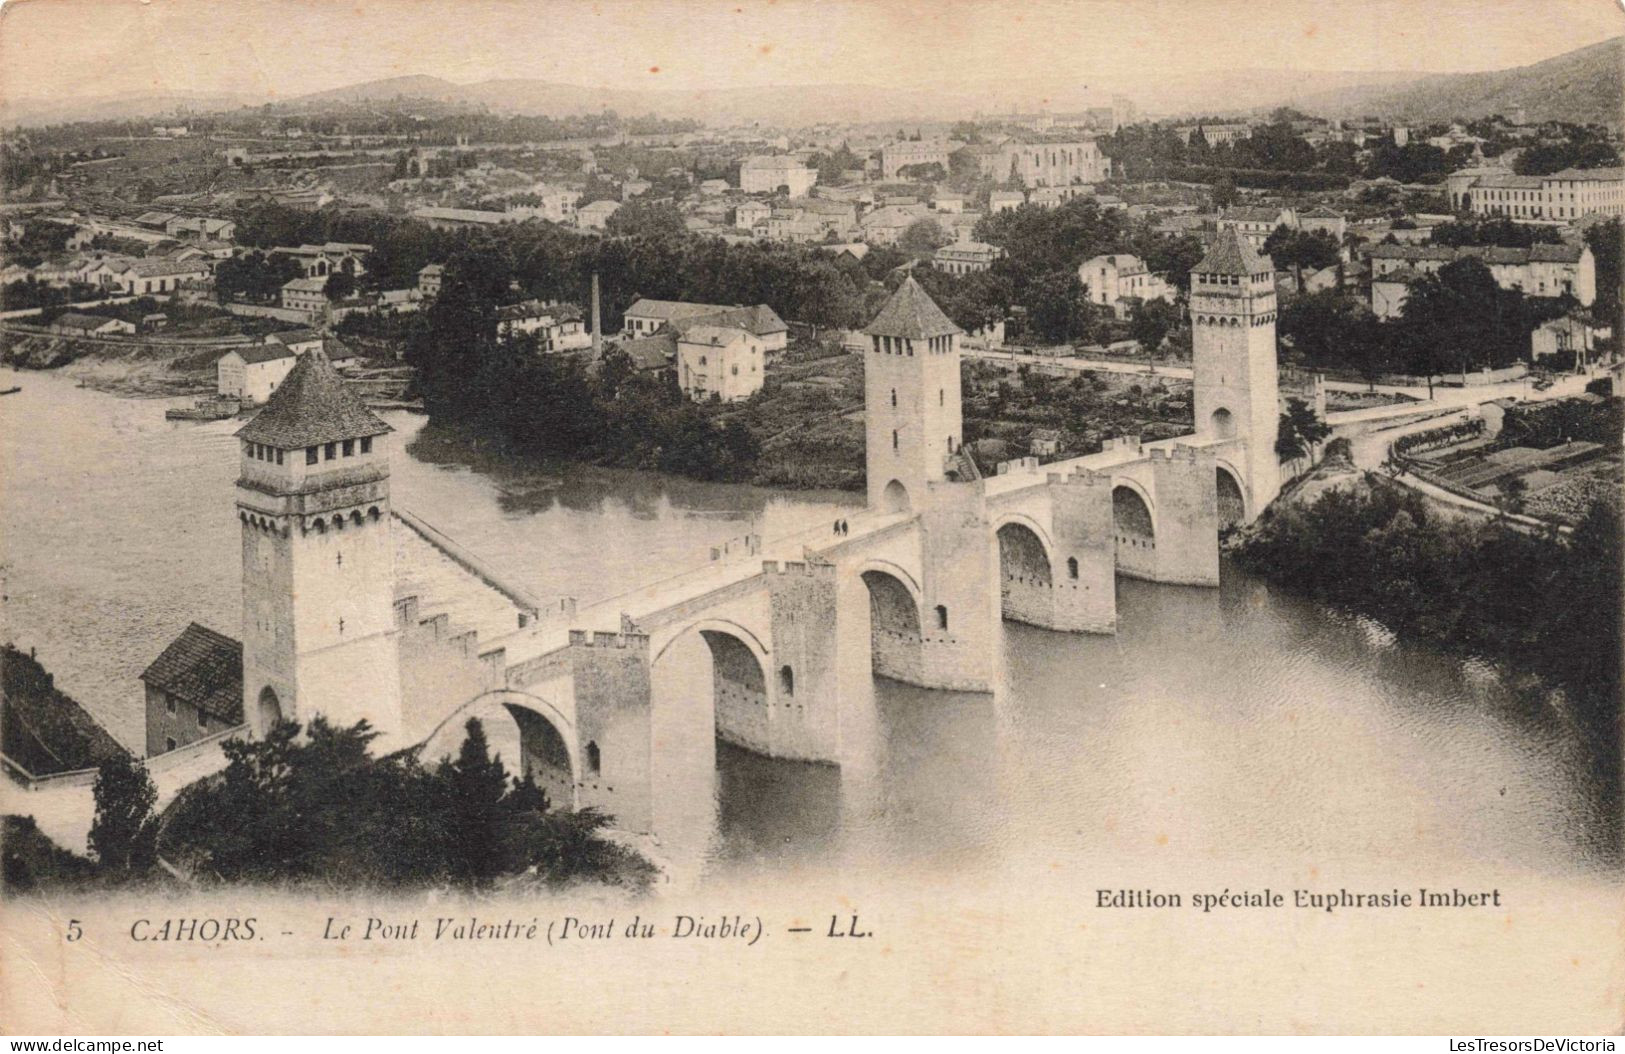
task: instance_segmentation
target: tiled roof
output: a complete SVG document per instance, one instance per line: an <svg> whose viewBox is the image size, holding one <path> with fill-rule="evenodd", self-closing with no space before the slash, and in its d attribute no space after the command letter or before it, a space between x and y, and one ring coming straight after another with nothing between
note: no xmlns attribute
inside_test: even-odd
<svg viewBox="0 0 1625 1054"><path fill-rule="evenodd" d="M1536 262L1574 263L1580 260L1583 250L1583 246L1564 244L1538 243L1527 248L1495 246L1463 246L1458 249L1447 245L1420 245L1378 244L1370 247L1369 254L1374 259L1398 259L1414 261L1451 261L1469 256L1478 258L1488 263L1513 265Z"/></svg>
<svg viewBox="0 0 1625 1054"><path fill-rule="evenodd" d="M293 357L294 353L283 345L272 342L267 343L255 344L232 349L228 354L237 354L245 364L255 364Z"/></svg>
<svg viewBox="0 0 1625 1054"><path fill-rule="evenodd" d="M621 342L618 347L630 357L639 370L658 370L670 366L675 356L676 343L674 335L668 332L662 332L651 336Z"/></svg>
<svg viewBox="0 0 1625 1054"><path fill-rule="evenodd" d="M263 443L279 449L291 449L383 434L393 431L352 393L321 351L313 350L303 354L283 383L268 399L263 410L236 434L243 440Z"/></svg>
<svg viewBox="0 0 1625 1054"><path fill-rule="evenodd" d="M242 722L242 671L243 649L240 642L193 622L139 675L143 682L232 725Z"/></svg>
<svg viewBox="0 0 1625 1054"><path fill-rule="evenodd" d="M1254 222L1272 222L1279 219L1283 210L1278 207L1256 206L1233 206L1223 213L1222 220L1231 221Z"/></svg>
<svg viewBox="0 0 1625 1054"><path fill-rule="evenodd" d="M1233 229L1226 229L1216 236L1202 260L1193 269L1193 273L1243 275L1251 275L1274 269L1269 257L1262 257Z"/></svg>
<svg viewBox="0 0 1625 1054"><path fill-rule="evenodd" d="M1606 168L1584 169L1567 168L1544 178L1551 180L1619 181L1625 178L1625 168L1617 167Z"/></svg>
<svg viewBox="0 0 1625 1054"><path fill-rule="evenodd" d="M910 274L903 282L878 314L863 331L870 335L895 337L916 340L959 334L963 331L950 320Z"/></svg>

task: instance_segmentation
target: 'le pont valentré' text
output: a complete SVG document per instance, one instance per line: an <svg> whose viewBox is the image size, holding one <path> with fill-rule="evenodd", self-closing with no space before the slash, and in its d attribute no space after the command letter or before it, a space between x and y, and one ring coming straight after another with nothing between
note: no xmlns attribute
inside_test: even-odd
<svg viewBox="0 0 1625 1054"><path fill-rule="evenodd" d="M1235 909L1264 908L1291 908L1327 911L1405 908L1497 908L1503 905L1500 889L1496 888L1485 890L1437 889L1423 887L1414 890L1358 891L1342 888L1331 890L1239 890L1227 889L1186 894L1145 889L1096 889L1096 908L1194 908L1206 913Z"/></svg>

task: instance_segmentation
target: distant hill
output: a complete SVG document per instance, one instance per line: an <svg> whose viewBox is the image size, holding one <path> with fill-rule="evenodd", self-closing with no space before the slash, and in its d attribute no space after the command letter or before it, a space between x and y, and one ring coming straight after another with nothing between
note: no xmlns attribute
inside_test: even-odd
<svg viewBox="0 0 1625 1054"><path fill-rule="evenodd" d="M1369 88L1322 93L1296 100L1299 107L1328 116L1339 117L1372 114L1421 124L1510 113L1521 106L1528 120L1621 125L1625 98L1625 37L1618 37L1527 66L1497 71L1427 76L1403 87Z"/></svg>
<svg viewBox="0 0 1625 1054"><path fill-rule="evenodd" d="M1286 104L1329 118L1375 114L1421 124L1523 109L1530 119L1621 124L1621 101L1625 96L1625 38L1616 38L1525 67L1481 73L1429 75L1389 71L1316 71L1237 68L1218 71L1159 68L1115 85L1086 84L1078 77L1040 75L981 83L963 78L901 89L845 82L744 88L665 89L657 87L594 87L524 78L494 79L463 85L431 75L399 76L278 100L221 95L19 99L0 101L0 125L34 125L56 121L141 117L179 110L202 112L270 103L274 112L308 112L334 107L419 105L427 112L462 109L558 117L614 110L623 115L651 114L721 124L757 122L785 126L832 122L950 121L974 114L1045 109L1059 113L1101 103L1103 93L1121 90L1146 113L1256 113Z"/></svg>

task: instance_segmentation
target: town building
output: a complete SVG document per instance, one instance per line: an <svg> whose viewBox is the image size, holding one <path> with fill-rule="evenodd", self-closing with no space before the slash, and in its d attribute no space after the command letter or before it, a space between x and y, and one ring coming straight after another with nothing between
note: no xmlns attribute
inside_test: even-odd
<svg viewBox="0 0 1625 1054"><path fill-rule="evenodd" d="M988 209L989 213L994 214L1018 209L1025 204L1025 195L1018 191L992 191L989 196Z"/></svg>
<svg viewBox="0 0 1625 1054"><path fill-rule="evenodd" d="M887 143L881 148L881 177L888 181L900 179L903 169L923 165L938 164L944 177L949 173L952 144L944 140L923 140L900 140Z"/></svg>
<svg viewBox="0 0 1625 1054"><path fill-rule="evenodd" d="M1333 209L1323 205L1311 207L1297 214L1297 218L1299 229L1306 232L1327 234L1341 247L1348 229L1346 217Z"/></svg>
<svg viewBox="0 0 1625 1054"><path fill-rule="evenodd" d="M323 245L306 244L295 247L276 247L270 250L270 255L290 257L298 263L305 278L324 277L340 271L354 277L359 277L367 273L363 257L372 251L372 246L359 243L343 243L331 242Z"/></svg>
<svg viewBox="0 0 1625 1054"><path fill-rule="evenodd" d="M50 326L53 331L64 335L77 336L98 336L128 334L134 334L137 330L135 324L118 318L74 312L67 312L58 316Z"/></svg>
<svg viewBox="0 0 1625 1054"><path fill-rule="evenodd" d="M1018 183L1028 188L1067 186L1098 183L1110 178L1110 159L1103 154L1093 139L1048 142L1013 140L991 150L978 153L978 164L982 174L998 183Z"/></svg>
<svg viewBox="0 0 1625 1054"><path fill-rule="evenodd" d="M772 354L784 350L788 340L788 326L770 306L761 304L750 307L715 305L655 300L640 298L624 313L624 335L634 338L650 336L667 327L680 331L688 325L732 326L744 330L760 342L765 353Z"/></svg>
<svg viewBox="0 0 1625 1054"><path fill-rule="evenodd" d="M218 217L194 216L174 216L164 224L165 231L172 237L198 241L208 241L233 242L236 229L235 221Z"/></svg>
<svg viewBox="0 0 1625 1054"><path fill-rule="evenodd" d="M739 180L741 190L747 193L771 194L783 191L793 198L807 196L819 176L815 169L809 169L796 157L788 155L760 155L745 159L740 166Z"/></svg>
<svg viewBox="0 0 1625 1054"><path fill-rule="evenodd" d="M726 194L731 189L729 183L723 179L708 179L700 183L698 187L700 193L709 196L714 196Z"/></svg>
<svg viewBox="0 0 1625 1054"><path fill-rule="evenodd" d="M591 346L591 335L585 331L581 308L571 304L526 301L522 303L499 308L496 314L498 337L511 337L517 335L529 335L535 338L538 351L545 354L582 349Z"/></svg>
<svg viewBox="0 0 1625 1054"><path fill-rule="evenodd" d="M1127 318L1135 301L1159 299L1171 302L1175 299L1175 288L1161 276L1151 273L1141 259L1133 254L1119 253L1095 256L1080 265L1078 275L1090 302L1110 308L1117 318Z"/></svg>
<svg viewBox="0 0 1625 1054"><path fill-rule="evenodd" d="M1538 243L1527 247L1466 246L1377 244L1366 249L1372 272L1372 308L1379 317L1394 317L1403 305L1404 295L1395 285L1406 285L1457 260L1475 258L1483 262L1503 289L1516 289L1529 296L1548 297L1572 296L1581 306L1590 307L1596 299L1595 258L1587 245ZM1378 285L1385 287L1379 294Z"/></svg>
<svg viewBox="0 0 1625 1054"><path fill-rule="evenodd" d="M764 202L756 201L746 201L741 203L734 209L734 226L741 229L752 230L760 226L765 227L773 212L773 208Z"/></svg>
<svg viewBox="0 0 1625 1054"><path fill-rule="evenodd" d="M1251 138L1252 127L1244 123L1217 123L1191 126L1181 126L1173 129L1174 133L1179 136L1183 144L1189 145L1193 135L1198 133L1209 148Z"/></svg>
<svg viewBox="0 0 1625 1054"><path fill-rule="evenodd" d="M287 309L307 312L314 316L323 312L327 306L328 300L325 290L328 279L316 277L292 279L282 286L279 295L280 306Z"/></svg>
<svg viewBox="0 0 1625 1054"><path fill-rule="evenodd" d="M1261 251L1266 241L1277 228L1284 226L1291 230L1299 230L1299 220L1294 210L1288 207L1272 205L1260 206L1245 206L1237 205L1224 209L1217 219L1217 227L1220 231L1234 230L1244 238L1255 251Z"/></svg>
<svg viewBox="0 0 1625 1054"><path fill-rule="evenodd" d="M417 289L423 298L433 298L439 294L444 276L444 265L432 263L421 268L417 275L418 283Z"/></svg>
<svg viewBox="0 0 1625 1054"><path fill-rule="evenodd" d="M1452 210L1467 210L1476 215L1502 217L1517 220L1558 222L1575 220L1592 213L1611 216L1625 215L1625 168L1567 169L1547 175L1523 176L1500 169L1479 167L1461 170L1447 177L1444 185Z"/></svg>
<svg viewBox="0 0 1625 1054"><path fill-rule="evenodd" d="M236 399L245 405L264 403L283 381L296 363L299 356L281 343L268 341L229 350L217 362L217 392L219 396Z"/></svg>
<svg viewBox="0 0 1625 1054"><path fill-rule="evenodd" d="M1571 314L1548 321L1531 331L1531 360L1538 365L1546 358L1573 356L1573 369L1582 370L1596 358L1598 338L1607 336L1609 331L1595 326L1583 318Z"/></svg>
<svg viewBox="0 0 1625 1054"><path fill-rule="evenodd" d="M576 222L578 227L585 230L605 230L609 218L620 209L622 203L610 200L600 200L580 206L576 212Z"/></svg>
<svg viewBox="0 0 1625 1054"><path fill-rule="evenodd" d="M236 728L243 723L242 703L243 649L241 642L192 621L139 676L144 685L146 717L146 756L155 756L221 732Z"/></svg>
<svg viewBox="0 0 1625 1054"><path fill-rule="evenodd" d="M960 275L988 271L995 261L1006 254L1002 248L986 243L971 241L959 241L943 246L936 251L933 260L935 268L946 273Z"/></svg>
<svg viewBox="0 0 1625 1054"><path fill-rule="evenodd" d="M916 203L907 205L885 205L870 212L861 219L859 224L865 241L872 245L895 245L903 233L914 223L932 216L931 210L927 206Z"/></svg>
<svg viewBox="0 0 1625 1054"><path fill-rule="evenodd" d="M766 352L761 341L747 330L733 326L701 323L682 326L677 339L678 385L687 396L696 401L713 400L731 402L747 399L761 388L765 376Z"/></svg>
<svg viewBox="0 0 1625 1054"><path fill-rule="evenodd" d="M270 333L264 338L266 342L281 344L297 355L303 355L311 351L323 349L327 341L331 340L315 329L296 329ZM330 354L329 361L333 360Z"/></svg>

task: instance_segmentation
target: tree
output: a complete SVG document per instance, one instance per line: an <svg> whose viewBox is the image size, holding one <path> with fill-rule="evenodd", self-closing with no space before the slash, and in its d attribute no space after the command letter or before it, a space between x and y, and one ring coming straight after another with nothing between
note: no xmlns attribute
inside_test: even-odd
<svg viewBox="0 0 1625 1054"><path fill-rule="evenodd" d="M1098 322L1098 308L1087 299L1084 288L1074 270L1048 272L1035 278L1026 291L1027 323L1034 336L1046 343L1053 344L1094 339Z"/></svg>
<svg viewBox="0 0 1625 1054"><path fill-rule="evenodd" d="M1130 318L1129 334L1150 354L1155 355L1170 332L1178 326L1180 319L1179 309L1173 304L1159 298L1139 301L1134 304Z"/></svg>
<svg viewBox="0 0 1625 1054"><path fill-rule="evenodd" d="M465 736L456 761L443 763L442 774L450 790L452 806L452 865L455 873L473 885L484 885L504 870L505 819L502 806L508 787L508 779L500 758L491 756L483 726L479 719L471 718L465 724Z"/></svg>
<svg viewBox="0 0 1625 1054"><path fill-rule="evenodd" d="M605 230L614 236L640 237L653 239L685 236L687 229L683 216L673 203L652 201L645 197L637 197L627 202L607 219Z"/></svg>
<svg viewBox="0 0 1625 1054"><path fill-rule="evenodd" d="M1226 175L1217 180L1213 185L1211 193L1212 203L1216 208L1225 208L1235 204L1239 197L1235 182L1230 176ZM1193 142L1198 141L1206 142L1199 135L1193 135Z"/></svg>
<svg viewBox="0 0 1625 1054"><path fill-rule="evenodd" d="M93 788L96 809L88 839L89 848L96 855L99 871L139 875L155 863L158 822L153 813L157 792L144 764L132 755L120 751L104 760L98 769Z"/></svg>
<svg viewBox="0 0 1625 1054"><path fill-rule="evenodd" d="M329 301L340 301L348 298L354 294L356 287L355 277L347 271L337 270L330 274L324 287L324 293Z"/></svg>
<svg viewBox="0 0 1625 1054"><path fill-rule="evenodd" d="M1280 415L1276 445L1276 452L1283 463L1295 462L1309 454L1315 445L1330 435L1331 430L1316 414L1314 408L1302 399L1288 398L1286 411Z"/></svg>
<svg viewBox="0 0 1625 1054"><path fill-rule="evenodd" d="M928 217L922 217L909 225L898 238L898 247L905 251L919 253L928 253L947 243L947 238L937 221Z"/></svg>

